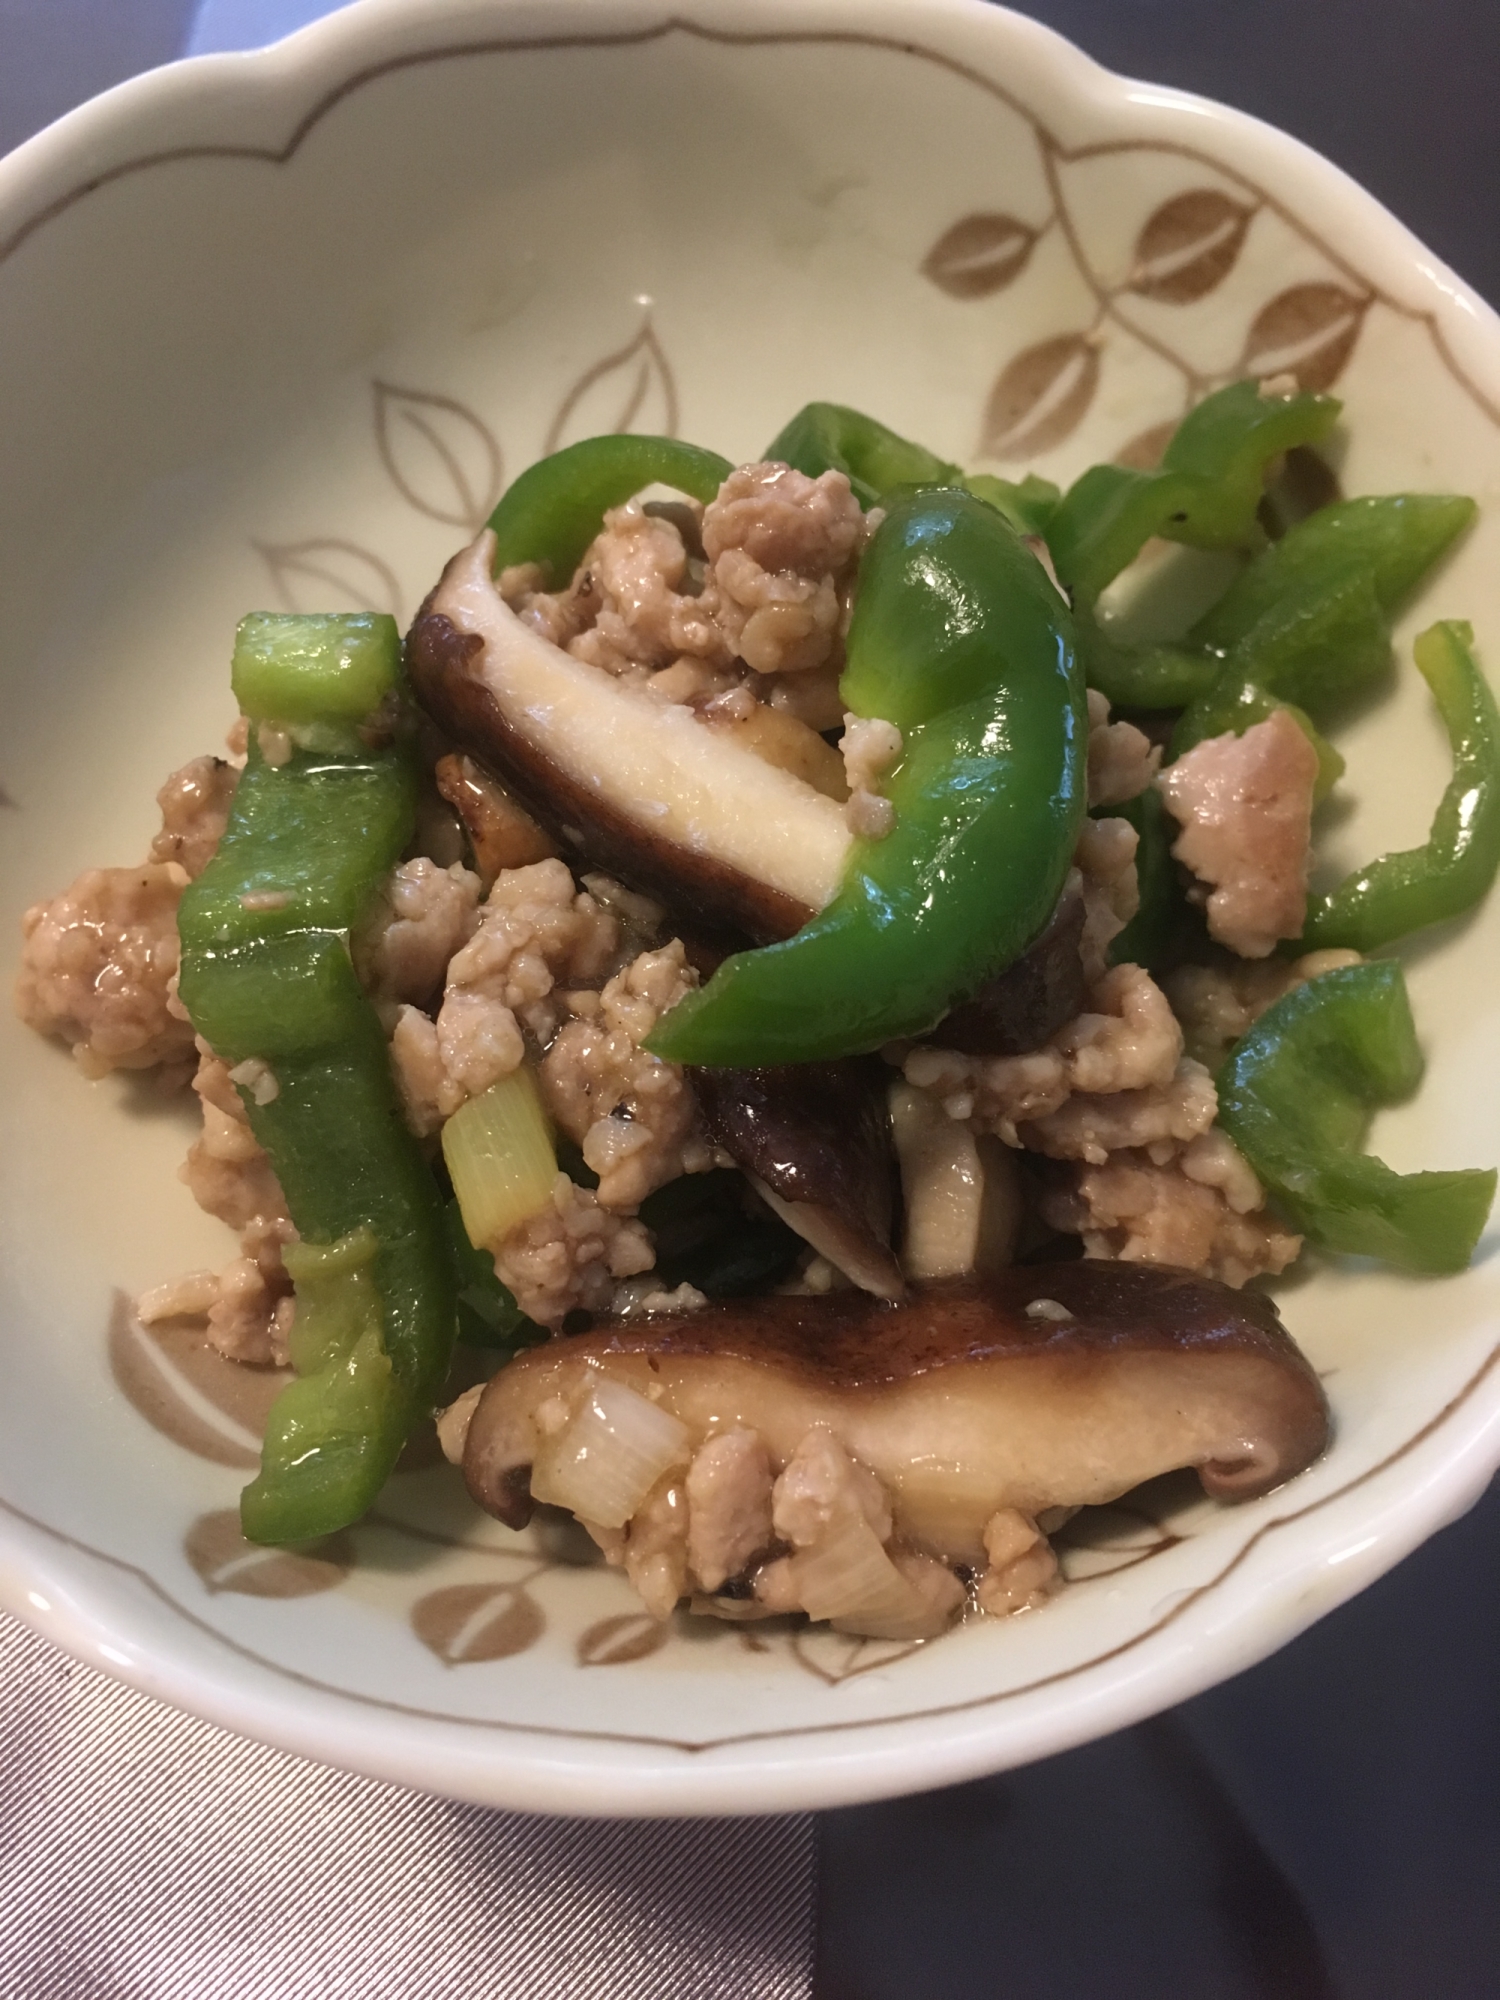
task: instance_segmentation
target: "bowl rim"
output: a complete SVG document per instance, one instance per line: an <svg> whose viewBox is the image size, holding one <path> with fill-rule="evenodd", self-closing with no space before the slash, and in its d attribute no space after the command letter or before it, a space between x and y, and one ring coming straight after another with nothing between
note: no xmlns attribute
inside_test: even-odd
<svg viewBox="0 0 1500 2000"><path fill-rule="evenodd" d="M837 1805L950 1782L1053 1753L1147 1716L1255 1662L1374 1579L1477 1500L1500 1460L1500 1393L1485 1394L1500 1359L1499 1343L1447 1408L1379 1465L1264 1522L1212 1579L1188 1592L1122 1653L1174 1627L1174 1639L1149 1673L1087 1690L1085 1698L1040 1711L1021 1732L982 1714L1027 1689L876 1719L749 1735L673 1760L617 1734L569 1757L550 1738L579 1743L581 1732L514 1727L513 1748L475 1757L475 1735L496 1725L427 1714L329 1687L225 1640L141 1569L64 1534L0 1495L0 1605L88 1664L220 1725L325 1763L510 1809L596 1813L771 1812ZM1440 360L1483 412L1500 427L1500 318L1369 193L1311 148L1253 117L1203 98L1114 75L1049 27L983 0L762 0L750 31L739 0L699 0L671 9L643 0L580 0L587 30L559 34L557 0L359 0L261 51L193 57L129 80L67 114L0 162L0 266L95 189L174 160L229 156L283 165L344 98L391 71L482 53L541 47L639 45L680 34L733 45L797 42L877 45L940 64L1037 119L1018 74L1078 125L1147 121L1155 137L1059 145L1064 158L1135 144L1168 145L1253 182L1288 213L1315 208L1327 238L1360 243L1362 264L1325 242L1330 257L1407 317L1424 323ZM220 1656L194 1664L139 1624L141 1586L214 1640ZM1321 1513L1313 1554L1277 1562L1275 1530ZM1204 1601L1232 1571L1245 1600L1235 1617L1217 1620ZM1089 1675L1105 1663L1092 1658L1049 1681ZM1210 128L1232 161L1197 144ZM809 1736L839 1741L810 1755ZM381 1728L369 1729L368 1707L382 1709Z"/></svg>

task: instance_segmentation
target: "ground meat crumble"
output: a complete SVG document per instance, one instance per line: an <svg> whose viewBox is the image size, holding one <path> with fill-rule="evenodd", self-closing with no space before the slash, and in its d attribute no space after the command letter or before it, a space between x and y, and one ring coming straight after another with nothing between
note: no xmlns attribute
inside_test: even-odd
<svg viewBox="0 0 1500 2000"><path fill-rule="evenodd" d="M1231 733L1207 739L1171 764L1157 780L1165 805L1183 829L1171 852L1199 878L1211 937L1244 958L1266 958L1280 940L1299 937L1305 921L1313 802L1319 762L1309 738L1285 709L1279 709L1238 736Z"/></svg>
<svg viewBox="0 0 1500 2000"><path fill-rule="evenodd" d="M1049 1225L1081 1235L1087 1255L1177 1262L1237 1283L1290 1262L1299 1241L1266 1217L1260 1184L1217 1126L1213 1069L1231 1042L1281 993L1354 954L1320 953L1286 966L1266 955L1303 926L1316 755L1288 715L1203 743L1162 771L1160 748L1089 692L1088 805L1069 880L1083 895L1087 1006L1035 1052L985 1060L919 1044L899 1051L908 1081L935 1094L951 1117L1054 1162L1041 1208ZM600 876L577 881L543 835L478 767L450 754L439 789L459 807L479 870L419 853L394 869L351 951L384 1024L410 1127L428 1140L462 1104L531 1059L550 1113L599 1182L593 1191L559 1173L549 1204L493 1247L497 1270L531 1318L555 1328L572 1312L693 1304L653 1286L654 1242L634 1211L656 1187L714 1164L685 1074L641 1047L659 1017L698 982L681 942L665 937L661 909ZM881 516L863 512L844 475L759 461L734 471L711 502L633 500L611 511L571 580L521 566L499 578L501 593L526 623L576 658L697 713L840 799L856 835L881 838L895 819L882 787L905 747L892 723L845 714L837 686L859 558ZM231 805L246 734L239 730L232 759L195 758L161 788L162 826L140 868L89 870L62 896L29 910L17 1007L31 1025L67 1040L85 1073L152 1068L168 1083L193 1078L204 1120L182 1175L200 1205L240 1233L239 1255L221 1273L195 1272L142 1298L143 1317L199 1312L220 1351L251 1362L284 1361L291 1299L280 1250L293 1233L277 1180L249 1125L240 1091L275 1091L270 1071L232 1073L194 1036L175 995L177 901L214 852ZM710 1592L734 1569L759 1502L729 1509L739 1528L714 1527L717 1491L772 1491L759 1439L732 1431L644 1508L622 1559L652 1605L674 1603L688 1577ZM1197 877L1212 936L1251 963L1182 967L1162 988L1138 965L1109 966L1111 948L1139 905L1135 827L1111 812L1155 785L1182 830L1172 851ZM1022 1517L996 1522L985 1588L997 1609L1037 1602L1056 1569L1044 1536ZM813 1544L790 1524L817 1451L776 1480L776 1538L796 1551ZM818 1263L790 1282L805 1289L844 1280ZM768 1604L793 1571L763 1570ZM919 1589L946 1593L894 1550ZM507 852L542 857L496 866Z"/></svg>
<svg viewBox="0 0 1500 2000"><path fill-rule="evenodd" d="M643 685L663 699L691 706L710 719L716 706L730 719L744 720L747 702L785 709L817 731L836 726L842 711L836 686L857 560L878 516L864 514L843 473L829 471L813 479L783 464L762 461L733 471L707 508L682 500L663 505L635 500L611 511L569 585L554 595L534 564L503 571L500 593L525 622L581 660Z"/></svg>

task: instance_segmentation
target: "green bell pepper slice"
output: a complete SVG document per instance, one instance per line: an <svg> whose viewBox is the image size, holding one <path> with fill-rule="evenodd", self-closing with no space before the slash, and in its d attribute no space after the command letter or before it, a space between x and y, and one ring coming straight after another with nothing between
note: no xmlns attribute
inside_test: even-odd
<svg viewBox="0 0 1500 2000"><path fill-rule="evenodd" d="M1299 951L1339 946L1369 952L1427 926L1465 914L1487 894L1500 867L1500 717L1493 694L1472 653L1473 629L1462 621L1442 621L1421 634L1413 647L1416 664L1431 690L1449 737L1454 770L1434 816L1428 841L1419 848L1390 853L1350 875L1332 892L1310 900L1304 934L1292 949Z"/></svg>
<svg viewBox="0 0 1500 2000"><path fill-rule="evenodd" d="M1336 398L1311 394L1266 398L1252 382L1236 382L1208 397L1183 419L1165 449L1159 470L1147 472L1105 463L1086 470L1064 496L1049 526L1048 543L1058 575L1080 602L1091 608L1107 585L1134 560L1150 537L1159 536L1201 549L1257 549L1266 539L1256 519L1268 466L1291 446L1315 443L1330 431L1342 407Z"/></svg>
<svg viewBox="0 0 1500 2000"><path fill-rule="evenodd" d="M987 474L969 474L858 410L830 403L812 403L797 413L764 451L765 459L784 462L814 479L827 470L843 471L862 506L868 509L912 487L942 486L961 487L1000 512L1020 534L1043 535L1061 496L1055 484L1032 473L1018 483Z"/></svg>
<svg viewBox="0 0 1500 2000"><path fill-rule="evenodd" d="M584 440L552 454L529 467L508 487L487 524L496 536L495 571L522 564L537 563L555 586L565 586L600 529L605 512L654 484L663 484L707 504L734 468L726 460L703 448L666 437L620 434Z"/></svg>
<svg viewBox="0 0 1500 2000"><path fill-rule="evenodd" d="M1474 503L1459 496L1403 494L1338 502L1309 517L1254 560L1188 636L1187 642L1222 661L1217 680L1182 716L1172 743L1174 756L1235 724L1229 718L1254 692L1322 719L1368 689L1390 666L1390 620L1398 606L1475 516Z"/></svg>
<svg viewBox="0 0 1500 2000"><path fill-rule="evenodd" d="M1399 1174L1361 1150L1374 1109L1410 1095L1424 1070L1401 968L1394 961L1373 961L1323 974L1282 997L1235 1045L1218 1077L1218 1121L1297 1228L1332 1250L1378 1258L1402 1270L1443 1275L1465 1269L1488 1217L1497 1184L1494 1169Z"/></svg>
<svg viewBox="0 0 1500 2000"><path fill-rule="evenodd" d="M856 841L840 891L828 907L786 942L730 957L702 990L670 1010L646 1045L657 1055L682 1063L752 1067L831 1059L922 1032L1021 952L1051 914L1063 885L1085 808L1086 709L1068 612L1040 565L997 511L960 490L932 489L897 500L872 539L861 567L841 692L853 713L889 719L904 731L904 754L887 787L897 822L886 839Z"/></svg>
<svg viewBox="0 0 1500 2000"><path fill-rule="evenodd" d="M293 1349L310 1370L277 1398L268 1421L260 1474L242 1497L242 1525L254 1541L295 1541L327 1533L359 1517L378 1493L413 1422L430 1411L445 1378L455 1324L454 1281L437 1186L402 1117L381 1025L354 972L347 939L414 829L418 787L414 757L400 740L343 753L294 749L286 763L268 764L254 733L220 849L180 903L181 997L197 1031L232 1066L253 1058L268 1066L274 1093L241 1090L251 1126L278 1175L303 1246L287 1262L294 1275L299 1255L369 1240L370 1254L345 1250L326 1274L359 1296L323 1318L341 1332L293 1331ZM306 619L280 665L325 653L340 620Z"/></svg>
<svg viewBox="0 0 1500 2000"><path fill-rule="evenodd" d="M1100 596L1154 535L1202 549L1257 550L1266 540L1257 516L1268 468L1286 449L1319 441L1334 426L1342 405L1334 398L1318 395L1265 398L1251 382L1236 382L1208 397L1184 418L1166 447L1159 470L1150 472L1098 464L1081 474L1053 512L1045 533L1057 573L1072 595L1088 680L1116 705L1150 708L1181 707L1212 687L1222 668L1223 660L1196 643L1134 649L1118 645L1100 626L1094 612Z"/></svg>
<svg viewBox="0 0 1500 2000"><path fill-rule="evenodd" d="M873 507L894 489L909 486L953 485L961 481L961 468L942 460L922 446L908 440L875 419L846 406L822 402L808 404L794 416L765 449L765 460L783 462L814 479L829 470L843 471L863 508Z"/></svg>

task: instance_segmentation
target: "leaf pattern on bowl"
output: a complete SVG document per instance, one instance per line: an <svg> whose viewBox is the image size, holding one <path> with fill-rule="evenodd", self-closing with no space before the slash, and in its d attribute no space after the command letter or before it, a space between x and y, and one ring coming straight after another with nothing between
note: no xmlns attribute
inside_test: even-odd
<svg viewBox="0 0 1500 2000"><path fill-rule="evenodd" d="M921 264L922 273L948 295L965 300L990 296L1008 287L1024 271L1041 232L1009 214L975 213L963 217L941 235Z"/></svg>
<svg viewBox="0 0 1500 2000"><path fill-rule="evenodd" d="M238 1469L256 1469L266 1414L277 1393L290 1378L286 1371L249 1367L226 1359L209 1344L200 1321L170 1320L143 1327L125 1293L116 1292L108 1330L108 1357L114 1380L138 1413L164 1436L202 1459Z"/></svg>
<svg viewBox="0 0 1500 2000"><path fill-rule="evenodd" d="M634 1663L660 1650L672 1635L672 1622L656 1619L648 1611L615 1615L598 1620L588 1626L575 1642L575 1658L581 1667L615 1666Z"/></svg>
<svg viewBox="0 0 1500 2000"><path fill-rule="evenodd" d="M1305 392L1330 389L1347 363L1372 300L1368 295L1357 295L1334 283L1304 283L1277 294L1257 313L1247 337L1241 371L1261 378L1291 373Z"/></svg>
<svg viewBox="0 0 1500 2000"><path fill-rule="evenodd" d="M881 1640L839 1633L827 1626L806 1625L794 1630L789 1641L792 1657L804 1671L831 1687L884 1667L892 1666L918 1652L925 1642L910 1640Z"/></svg>
<svg viewBox="0 0 1500 2000"><path fill-rule="evenodd" d="M342 1583L354 1565L354 1552L349 1536L343 1532L294 1549L268 1547L249 1542L241 1533L238 1510L219 1510L198 1517L184 1537L184 1554L211 1595L225 1591L261 1598L287 1599L319 1594Z"/></svg>
<svg viewBox="0 0 1500 2000"><path fill-rule="evenodd" d="M1140 296L1175 304L1193 303L1207 295L1227 277L1240 255L1255 209L1213 188L1191 188L1166 200L1151 214L1138 235L1128 289Z"/></svg>
<svg viewBox="0 0 1500 2000"><path fill-rule="evenodd" d="M484 524L503 490L503 461L499 444L483 421L463 403L448 395L403 388L377 380L372 383L376 443L380 461L400 493L412 506L435 521L474 533Z"/></svg>
<svg viewBox="0 0 1500 2000"><path fill-rule="evenodd" d="M1150 426L1135 435L1115 452L1113 463L1133 470L1152 471L1159 466L1165 448L1177 426L1178 418L1173 418Z"/></svg>
<svg viewBox="0 0 1500 2000"><path fill-rule="evenodd" d="M274 587L288 610L301 613L348 609L388 614L403 622L402 595L394 572L380 556L350 541L334 537L322 537L284 544L254 543L271 575Z"/></svg>
<svg viewBox="0 0 1500 2000"><path fill-rule="evenodd" d="M1011 461L1039 455L1064 442L1080 424L1093 399L1098 385L1101 347L1093 332L1071 332L1057 335L1025 348L1005 366L992 388L984 410L979 449L983 457Z"/></svg>
<svg viewBox="0 0 1500 2000"><path fill-rule="evenodd" d="M409 1620L419 1640L446 1666L488 1663L515 1656L531 1647L542 1635L546 1622L544 1612L521 1581L488 1582L447 1586L424 1595L412 1607Z"/></svg>
<svg viewBox="0 0 1500 2000"><path fill-rule="evenodd" d="M636 432L674 437L678 434L679 402L675 371L655 331L649 307L637 332L629 341L588 366L565 393L545 437L544 455L591 436Z"/></svg>

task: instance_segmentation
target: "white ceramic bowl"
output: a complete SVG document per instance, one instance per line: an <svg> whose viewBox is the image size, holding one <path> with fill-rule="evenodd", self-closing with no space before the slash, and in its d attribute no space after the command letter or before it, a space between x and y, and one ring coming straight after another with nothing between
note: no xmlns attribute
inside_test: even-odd
<svg viewBox="0 0 1500 2000"><path fill-rule="evenodd" d="M1480 527L1402 625L1463 614L1500 659L1500 322L1369 197L1304 147L1230 110L1116 79L1028 20L964 0L698 0L668 15L650 0L369 0L261 55L193 61L131 83L72 115L0 166L0 626L3 934L82 867L141 855L160 777L223 735L231 628L250 607L372 605L406 614L509 476L555 443L626 423L749 456L809 397L861 404L949 456L1065 477L1163 423L1223 376L1294 369L1346 397L1348 489L1454 488L1484 503ZM174 1178L192 1116L117 1077L96 1085L10 1020L1 1030L0 1602L88 1661L231 1727L352 1768L507 1806L577 1811L704 1812L817 1806L947 1782L1057 1750L1133 1720L1250 1664L1376 1576L1477 1496L1500 1455L1500 1268L1491 1256L1444 1284L1331 1267L1283 1288L1286 1318L1327 1379L1339 1433L1328 1457L1285 1490L1233 1511L1167 1494L1089 1526L1068 1558L1078 1585L1039 1615L967 1628L926 1649L644 1619L618 1575L569 1565L471 1511L444 1467L397 1478L374 1517L319 1560L246 1551L232 1525L265 1386L132 1324L123 1297L230 1248ZM1500 1149L1499 905L1408 955L1431 1071L1416 1103L1379 1121L1377 1145L1397 1167L1487 1165ZM1446 769L1439 730L1409 667L1396 697L1345 736L1357 808L1332 840L1332 865L1421 838Z"/></svg>

